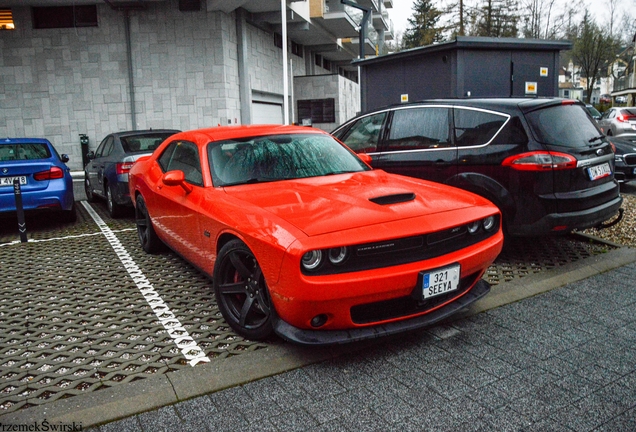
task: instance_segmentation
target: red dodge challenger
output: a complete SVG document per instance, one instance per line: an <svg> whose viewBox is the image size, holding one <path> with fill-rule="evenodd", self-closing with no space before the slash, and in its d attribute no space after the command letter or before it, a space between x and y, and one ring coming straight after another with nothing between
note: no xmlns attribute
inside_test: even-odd
<svg viewBox="0 0 636 432"><path fill-rule="evenodd" d="M220 127L178 133L165 140L153 154L139 159L130 170L130 195L136 208L136 224L142 248L152 254L165 244L211 277L218 306L227 323L244 338L262 340L275 333L287 340L311 346L355 341L427 326L454 313L487 294L491 286L480 277L501 251L503 240L499 210L484 198L452 187L373 170L353 152L324 131L305 127L261 125Z"/></svg>

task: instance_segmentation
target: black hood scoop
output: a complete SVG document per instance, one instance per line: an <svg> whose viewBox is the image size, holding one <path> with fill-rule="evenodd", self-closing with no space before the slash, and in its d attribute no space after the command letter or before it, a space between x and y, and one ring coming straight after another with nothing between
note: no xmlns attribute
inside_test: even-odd
<svg viewBox="0 0 636 432"><path fill-rule="evenodd" d="M411 201L415 199L416 195L413 193L401 193L399 194L394 194L382 196L371 198L369 198L369 201L381 205L387 205L405 202Z"/></svg>

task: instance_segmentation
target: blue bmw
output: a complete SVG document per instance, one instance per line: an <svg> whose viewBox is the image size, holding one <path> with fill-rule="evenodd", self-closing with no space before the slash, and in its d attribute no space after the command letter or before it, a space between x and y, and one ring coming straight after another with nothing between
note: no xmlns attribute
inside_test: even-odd
<svg viewBox="0 0 636 432"><path fill-rule="evenodd" d="M17 179L20 184L24 211L46 210L58 212L63 222L74 222L76 218L76 211L74 199L72 178L69 169L65 164L69 159L67 155L59 155L49 140L41 138L2 138L0 142L0 214L17 211L13 183Z"/></svg>

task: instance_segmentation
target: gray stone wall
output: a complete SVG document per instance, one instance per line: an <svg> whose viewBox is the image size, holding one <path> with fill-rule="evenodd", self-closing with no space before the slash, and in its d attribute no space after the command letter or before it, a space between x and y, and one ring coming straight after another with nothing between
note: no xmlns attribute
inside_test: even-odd
<svg viewBox="0 0 636 432"><path fill-rule="evenodd" d="M115 131L165 127L185 130L228 123L240 118L235 24L233 15L220 12L180 12L174 1L148 4L148 10L130 12L133 76L136 106L136 125L132 124L123 12L114 11L104 4L98 6L99 27L36 30L32 28L30 8L12 8L17 30L0 32L0 136L22 137L26 136L45 137L52 141L60 153L67 153L72 158L68 165L73 169L81 169L82 161L78 134L85 133L89 136L91 149L95 149L106 134Z"/></svg>

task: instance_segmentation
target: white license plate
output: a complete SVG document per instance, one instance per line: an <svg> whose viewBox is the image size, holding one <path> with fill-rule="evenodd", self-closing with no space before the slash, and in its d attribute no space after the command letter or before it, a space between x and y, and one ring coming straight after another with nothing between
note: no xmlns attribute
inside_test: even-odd
<svg viewBox="0 0 636 432"><path fill-rule="evenodd" d="M595 166L588 168L588 174L591 180L593 181L610 175L611 171L609 163L604 163L597 166Z"/></svg>
<svg viewBox="0 0 636 432"><path fill-rule="evenodd" d="M424 299L426 299L457 290L459 288L460 274L460 265L454 265L452 266L436 270L432 272L422 272L422 295Z"/></svg>
<svg viewBox="0 0 636 432"><path fill-rule="evenodd" d="M25 176L20 176L18 177L0 177L0 186L13 186L13 182L17 179L21 185L23 185L27 184L27 177Z"/></svg>

